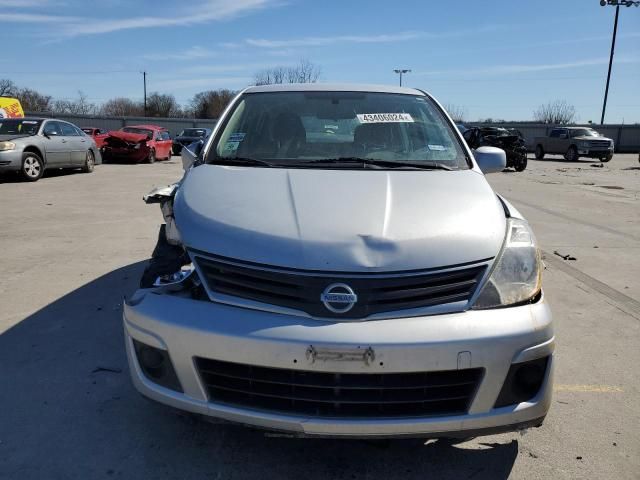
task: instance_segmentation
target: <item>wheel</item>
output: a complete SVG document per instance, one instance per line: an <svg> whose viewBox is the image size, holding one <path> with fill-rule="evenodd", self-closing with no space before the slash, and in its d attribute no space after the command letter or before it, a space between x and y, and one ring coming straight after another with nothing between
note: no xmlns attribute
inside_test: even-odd
<svg viewBox="0 0 640 480"><path fill-rule="evenodd" d="M85 162L83 167L82 170L84 173L90 173L94 171L95 163L95 158L94 154L92 150L88 150L86 154Z"/></svg>
<svg viewBox="0 0 640 480"><path fill-rule="evenodd" d="M545 155L542 145L537 145L535 149L535 158L538 160L543 160Z"/></svg>
<svg viewBox="0 0 640 480"><path fill-rule="evenodd" d="M600 158L600 161L605 163L610 161L612 158L614 156L610 154L610 155L605 156Z"/></svg>
<svg viewBox="0 0 640 480"><path fill-rule="evenodd" d="M577 150L575 146L570 146L564 156L565 160L573 162L574 161L578 161L579 157Z"/></svg>
<svg viewBox="0 0 640 480"><path fill-rule="evenodd" d="M22 166L20 172L23 179L27 181L34 182L40 179L44 172L44 165L43 161L40 156L35 153L31 152L24 152L22 159Z"/></svg>
<svg viewBox="0 0 640 480"><path fill-rule="evenodd" d="M515 164L514 162L514 167L517 172L521 172L525 170L527 165L527 159L526 155L525 155L516 160Z"/></svg>
<svg viewBox="0 0 640 480"><path fill-rule="evenodd" d="M156 158L156 154L155 149L152 148L149 152L147 159L147 163L151 164L155 162Z"/></svg>

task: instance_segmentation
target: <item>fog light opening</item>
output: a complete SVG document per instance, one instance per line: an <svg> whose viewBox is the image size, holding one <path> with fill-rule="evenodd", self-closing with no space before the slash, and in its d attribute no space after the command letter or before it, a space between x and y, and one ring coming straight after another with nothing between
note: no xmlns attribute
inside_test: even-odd
<svg viewBox="0 0 640 480"><path fill-rule="evenodd" d="M175 391L183 392L175 371L167 351L150 346L136 340L133 340L134 347L139 365L145 376L151 381L157 384Z"/></svg>
<svg viewBox="0 0 640 480"><path fill-rule="evenodd" d="M540 390L544 382L547 370L549 356L538 359L511 365L500 393L494 407L497 408L516 404L528 401L535 397Z"/></svg>

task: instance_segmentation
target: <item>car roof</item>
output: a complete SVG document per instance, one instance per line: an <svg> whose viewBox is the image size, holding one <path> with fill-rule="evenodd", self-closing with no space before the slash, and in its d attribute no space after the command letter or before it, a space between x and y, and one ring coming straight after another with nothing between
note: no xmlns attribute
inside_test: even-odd
<svg viewBox="0 0 640 480"><path fill-rule="evenodd" d="M121 128L137 128L155 130L168 130L164 127L163 127L155 125L141 124L143 125L127 125Z"/></svg>
<svg viewBox="0 0 640 480"><path fill-rule="evenodd" d="M285 84L269 85L248 87L244 93L285 92L308 91L318 91L323 92L327 91L350 92L361 92L390 93L416 95L424 96L423 92L419 90L411 88L383 85L352 84L344 83L306 83L302 84Z"/></svg>

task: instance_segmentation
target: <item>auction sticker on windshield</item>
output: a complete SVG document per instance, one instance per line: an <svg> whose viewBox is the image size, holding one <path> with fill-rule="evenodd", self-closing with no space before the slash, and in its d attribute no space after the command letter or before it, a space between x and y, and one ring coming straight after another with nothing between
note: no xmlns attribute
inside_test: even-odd
<svg viewBox="0 0 640 480"><path fill-rule="evenodd" d="M357 117L360 123L413 123L414 121L410 114L404 113L377 113L373 114L357 114Z"/></svg>

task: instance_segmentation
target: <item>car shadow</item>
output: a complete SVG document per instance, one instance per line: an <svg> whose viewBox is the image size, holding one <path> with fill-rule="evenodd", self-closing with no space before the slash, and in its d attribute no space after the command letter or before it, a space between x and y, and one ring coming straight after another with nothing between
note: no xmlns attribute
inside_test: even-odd
<svg viewBox="0 0 640 480"><path fill-rule="evenodd" d="M369 441L283 438L267 435L263 432L229 424L211 424L144 400L133 388L128 375L121 321L123 297L135 290L145 262L138 262L112 271L67 294L34 313L0 335L0 469L11 478L29 479L44 478L84 479L89 478L266 478L423 479L507 479L518 455L518 441L510 438L503 443L471 443L454 446L442 443L413 440L391 441Z"/></svg>

